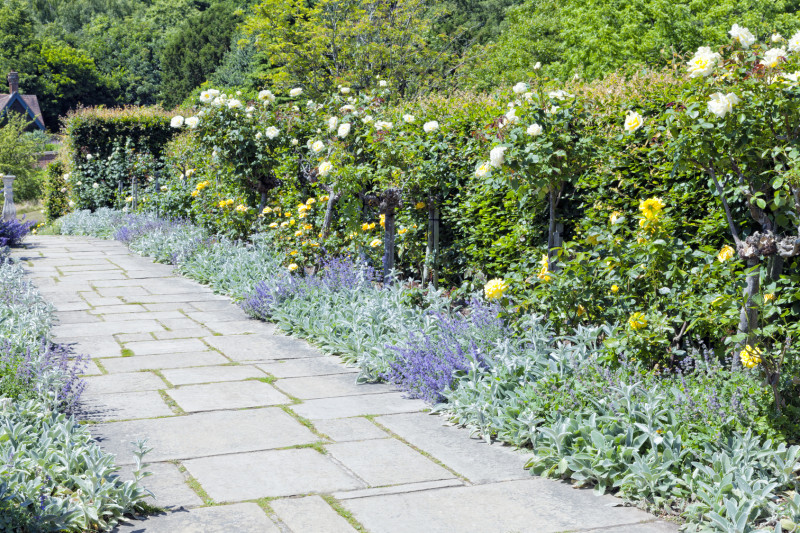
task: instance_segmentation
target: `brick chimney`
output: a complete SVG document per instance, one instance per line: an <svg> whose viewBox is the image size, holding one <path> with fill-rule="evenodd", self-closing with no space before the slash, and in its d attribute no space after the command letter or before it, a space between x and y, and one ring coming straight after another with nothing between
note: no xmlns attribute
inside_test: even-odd
<svg viewBox="0 0 800 533"><path fill-rule="evenodd" d="M11 95L12 94L19 92L19 77L18 73L12 70L8 75L8 82Z"/></svg>

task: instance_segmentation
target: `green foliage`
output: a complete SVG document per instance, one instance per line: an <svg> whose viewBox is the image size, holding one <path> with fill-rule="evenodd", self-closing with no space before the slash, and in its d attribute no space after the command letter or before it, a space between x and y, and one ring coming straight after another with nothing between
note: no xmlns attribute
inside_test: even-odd
<svg viewBox="0 0 800 533"><path fill-rule="evenodd" d="M11 174L17 177L13 185L15 201L24 201L39 198L41 193L41 173L32 167L36 160L38 146L34 139L24 133L29 123L26 117L16 113L11 113L5 118L4 123L0 128L0 174Z"/></svg>
<svg viewBox="0 0 800 533"><path fill-rule="evenodd" d="M476 64L471 81L483 87L501 83L512 83L532 77L535 63L541 62L544 73L565 80L577 74L587 79L597 78L619 69L631 72L644 66L659 67L670 62L674 54L683 55L702 45L718 45L729 41L727 33L733 22L749 27L760 39L767 39L774 31L789 36L798 28L794 16L800 4L795 0L750 0L746 1L686 0L617 0L610 2L603 0L529 0L522 5L509 10L504 33L499 38L496 46L476 55Z"/></svg>

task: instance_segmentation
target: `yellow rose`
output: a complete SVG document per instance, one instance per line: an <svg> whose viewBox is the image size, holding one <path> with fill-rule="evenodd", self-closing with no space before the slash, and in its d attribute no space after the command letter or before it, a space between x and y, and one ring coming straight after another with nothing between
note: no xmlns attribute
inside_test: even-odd
<svg viewBox="0 0 800 533"><path fill-rule="evenodd" d="M401 235L405 234L408 230L407 228L402 228L397 232Z"/></svg>
<svg viewBox="0 0 800 533"><path fill-rule="evenodd" d="M758 365L762 361L761 356L762 353L760 349L756 347L752 347L751 345L746 345L744 349L740 353L740 358L742 363L744 367L752 369Z"/></svg>
<svg viewBox="0 0 800 533"><path fill-rule="evenodd" d="M288 254L292 256L298 255L296 254L299 253L295 250L292 251Z"/></svg>
<svg viewBox="0 0 800 533"><path fill-rule="evenodd" d="M278 227L278 224L275 222L274 222L270 224L269 225L270 228L274 228Z"/></svg>
<svg viewBox="0 0 800 533"><path fill-rule="evenodd" d="M485 297L490 300L499 299L501 298L508 287L508 284L501 278L495 278L486 283L484 289Z"/></svg>
<svg viewBox="0 0 800 533"><path fill-rule="evenodd" d="M729 245L724 245L718 253L717 258L719 262L725 262L733 258L735 254L735 250Z"/></svg>
<svg viewBox="0 0 800 533"><path fill-rule="evenodd" d="M292 263L288 266L288 270L290 271L294 271L298 269L299 268L297 264L296 263Z"/></svg>
<svg viewBox="0 0 800 533"><path fill-rule="evenodd" d="M294 234L295 237L298 237L303 235L303 231L301 230L297 230Z"/></svg>
<svg viewBox="0 0 800 533"><path fill-rule="evenodd" d="M646 219L651 220L658 217L661 211L665 206L665 205L661 199L656 197L647 199L641 202L639 208L642 213Z"/></svg>
<svg viewBox="0 0 800 533"><path fill-rule="evenodd" d="M634 312L629 318L628 323L632 330L639 330L644 328L647 326L648 322L644 314L640 312Z"/></svg>
<svg viewBox="0 0 800 533"><path fill-rule="evenodd" d="M199 195L199 191L198 190L194 190L193 192L192 190L191 196L193 197L197 197Z"/></svg>
<svg viewBox="0 0 800 533"><path fill-rule="evenodd" d="M424 209L426 206L427 205L423 202L417 202L419 203L415 204L415 209L420 210L420 209Z"/></svg>
<svg viewBox="0 0 800 533"><path fill-rule="evenodd" d="M619 289L618 285L615 284L611 286L611 292L616 294L619 290Z"/></svg>
<svg viewBox="0 0 800 533"><path fill-rule="evenodd" d="M377 239L373 239L370 243L370 247L374 247L373 248L380 246L382 243L382 241L381 240L376 238Z"/></svg>
<svg viewBox="0 0 800 533"><path fill-rule="evenodd" d="M767 293L765 294L764 295L764 299L765 303L768 302L774 301L775 299L775 294L773 293Z"/></svg>

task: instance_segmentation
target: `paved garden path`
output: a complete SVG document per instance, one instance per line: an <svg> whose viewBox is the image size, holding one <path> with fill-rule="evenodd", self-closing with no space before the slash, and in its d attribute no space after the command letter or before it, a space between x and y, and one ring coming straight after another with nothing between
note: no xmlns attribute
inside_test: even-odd
<svg viewBox="0 0 800 533"><path fill-rule="evenodd" d="M675 532L678 528L637 509L621 506L619 500L550 480L532 477L523 468L526 455L470 437L468 431L443 425L442 419L425 413L426 405L384 385L354 385L355 371L300 340L280 335L272 325L249 319L232 301L174 273L172 268L132 254L120 243L92 238L33 237L28 248L17 253L44 296L56 306L59 323L54 330L57 342L73 343L76 351L92 355L82 414L105 449L115 454L125 476L129 476L133 459L131 441L146 437L153 450L146 458L153 476L145 481L166 513L126 523L118 531L347 533L360 529L374 533L475 533L587 531L645 533Z"/></svg>

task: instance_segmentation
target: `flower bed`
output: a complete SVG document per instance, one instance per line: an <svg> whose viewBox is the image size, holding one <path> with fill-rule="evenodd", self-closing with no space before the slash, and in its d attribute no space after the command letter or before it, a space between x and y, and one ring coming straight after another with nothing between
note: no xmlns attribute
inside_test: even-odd
<svg viewBox="0 0 800 533"><path fill-rule="evenodd" d="M121 481L115 474L114 457L101 450L86 427L67 414L79 399L84 385L79 375L85 367L86 357L72 355L67 348L50 342L52 307L43 300L31 282L25 279L23 269L9 257L8 249L0 246L0 396L8 400L0 409L0 480L0 531L78 531L111 529L122 515L140 507L146 494L136 481ZM27 230L15 233L18 243Z"/></svg>
<svg viewBox="0 0 800 533"><path fill-rule="evenodd" d="M304 337L360 368L359 381L390 380L416 396L437 403L436 409L487 438L531 449L535 455L528 465L533 473L567 479L578 485L614 492L653 511L685 518L687 531L752 531L758 528L787 529L800 517L800 498L794 496L800 464L800 447L774 443L786 437L769 423L771 393L762 387L756 372L726 370L709 351L692 351L676 369L651 371L636 360L610 366L601 339L610 335L610 327L579 327L569 336L557 336L539 317L507 315L496 302L475 296L468 306L457 305L438 291L422 291L413 284L380 285L373 270L349 259L329 259L314 271L287 269L271 235L257 235L249 244L214 237L186 223L162 221L151 215L124 215L107 209L91 214L81 211L62 219L62 233L125 237L131 249L174 264L185 274L235 297L251 315L276 322L285 332Z"/></svg>

